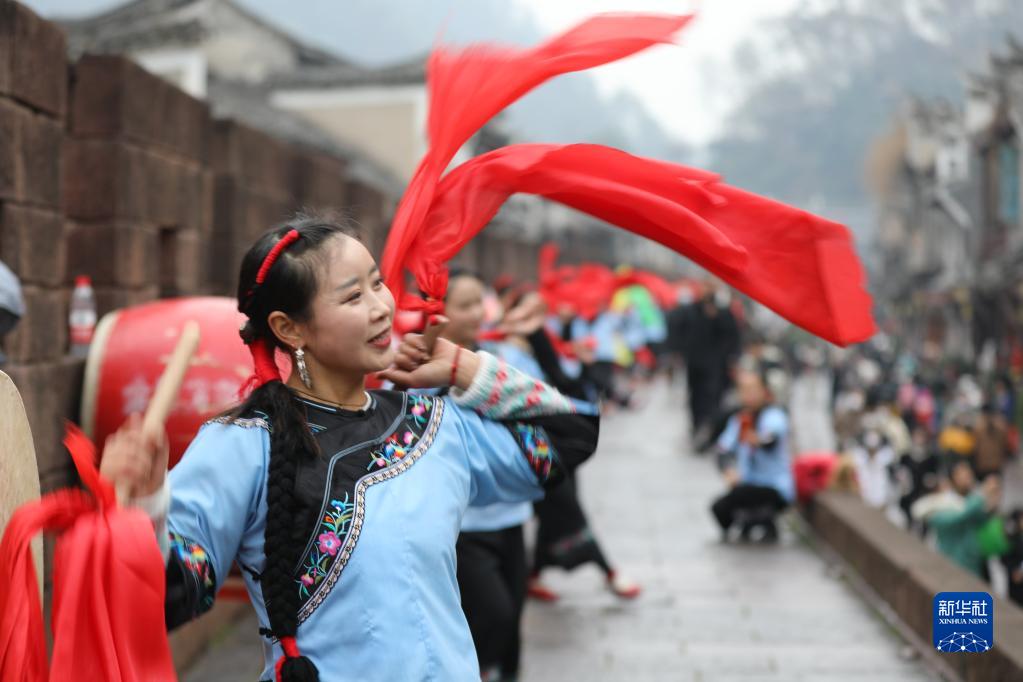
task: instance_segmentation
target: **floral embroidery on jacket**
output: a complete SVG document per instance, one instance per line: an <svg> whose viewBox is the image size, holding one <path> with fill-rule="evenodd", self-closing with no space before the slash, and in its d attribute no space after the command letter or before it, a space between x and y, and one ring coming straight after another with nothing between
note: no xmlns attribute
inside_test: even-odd
<svg viewBox="0 0 1023 682"><path fill-rule="evenodd" d="M416 431L420 429L427 423L429 414L433 406L433 398L427 395L409 394L409 405L405 417L406 429L399 428L383 443L376 449L370 452L371 460L367 466L367 472L385 468L403 459L414 446L419 437Z"/></svg>
<svg viewBox="0 0 1023 682"><path fill-rule="evenodd" d="M397 432L393 434L377 449L370 453L371 460L367 467L367 471L383 468L391 465L397 461L403 459L417 438L416 434L410 430L406 430L400 437Z"/></svg>
<svg viewBox="0 0 1023 682"><path fill-rule="evenodd" d="M408 394L405 413L398 426L385 440L366 451L368 474L355 483L354 491L345 491L342 499L331 499L324 512L303 561L296 580L301 600L314 603L304 605L300 613L300 621L308 616L337 579L337 574L345 564L358 538L363 512L363 495L366 486L380 481L407 468L432 441L432 436L426 430L434 414L438 399L428 395ZM322 583L332 576L330 583L321 591Z"/></svg>
<svg viewBox="0 0 1023 682"><path fill-rule="evenodd" d="M171 551L184 568L194 579L202 594L202 609L206 610L212 606L215 592L215 580L214 571L209 558L204 548L192 541L174 532L169 532Z"/></svg>
<svg viewBox="0 0 1023 682"><path fill-rule="evenodd" d="M543 428L520 422L513 422L508 425L517 439L531 467L542 483L550 477L555 457L554 452L547 435Z"/></svg>
<svg viewBox="0 0 1023 682"><path fill-rule="evenodd" d="M342 546L342 539L347 533L353 514L353 506L346 491L343 500L333 499L320 522L318 538L304 564L304 571L298 580L301 598L309 598L312 589L323 580L329 565Z"/></svg>

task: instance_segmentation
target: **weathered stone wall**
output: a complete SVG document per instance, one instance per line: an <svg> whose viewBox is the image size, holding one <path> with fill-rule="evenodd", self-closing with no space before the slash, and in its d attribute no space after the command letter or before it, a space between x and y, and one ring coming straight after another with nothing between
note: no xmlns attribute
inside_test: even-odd
<svg viewBox="0 0 1023 682"><path fill-rule="evenodd" d="M882 513L865 505L858 497L839 493L825 493L817 497L806 515L819 537L829 544L859 575L874 592L925 642L931 642L933 598L937 593L947 591L991 591L990 586L926 546L915 537L892 525ZM982 655L948 655L941 658L966 682L997 682L1023 679L1023 610L1008 600L995 597L995 647Z"/></svg>
<svg viewBox="0 0 1023 682"><path fill-rule="evenodd" d="M64 187L63 181L65 131L69 106L66 46L62 32L17 3L0 2L0 257L21 279L27 311L16 330L5 339L2 346L10 361L4 368L19 386L33 428L41 481L46 490L68 483L67 457L59 450L62 418L76 416L83 362L67 357L67 311L69 296L67 273L69 227L63 211Z"/></svg>

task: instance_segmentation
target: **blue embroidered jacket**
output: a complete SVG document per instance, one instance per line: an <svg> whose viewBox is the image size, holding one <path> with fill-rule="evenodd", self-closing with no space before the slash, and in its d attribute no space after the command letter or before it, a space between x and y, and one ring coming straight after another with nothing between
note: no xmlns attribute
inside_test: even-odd
<svg viewBox="0 0 1023 682"><path fill-rule="evenodd" d="M322 451L319 460L301 465L295 481L300 510L295 521L308 541L293 574L300 601L298 645L319 666L323 680L343 669L346 679L457 680L479 679L471 637L461 609L455 574L455 542L465 509L472 502L483 504L537 499L543 490L595 450L599 424L597 416L577 414L565 397L483 353L481 368L469 392L445 398L391 391L372 392L370 406L365 411L346 411L307 400L308 422ZM252 418L205 425L170 476L171 503L168 521L172 549L168 563L167 621L171 628L209 609L233 562L242 567L246 587L263 627L267 620L259 579L265 559L263 551L270 424L256 414ZM275 642L264 640L265 678L270 679L281 650ZM401 642L401 655L394 655L395 642Z"/></svg>

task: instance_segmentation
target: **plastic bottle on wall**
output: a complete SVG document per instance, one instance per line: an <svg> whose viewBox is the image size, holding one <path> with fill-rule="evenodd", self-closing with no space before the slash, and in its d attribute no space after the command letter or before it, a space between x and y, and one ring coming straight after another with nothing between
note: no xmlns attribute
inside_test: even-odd
<svg viewBox="0 0 1023 682"><path fill-rule="evenodd" d="M96 301L89 276L78 276L75 280L75 284L71 299L69 317L71 352L72 356L79 357L86 357L91 342L97 321Z"/></svg>

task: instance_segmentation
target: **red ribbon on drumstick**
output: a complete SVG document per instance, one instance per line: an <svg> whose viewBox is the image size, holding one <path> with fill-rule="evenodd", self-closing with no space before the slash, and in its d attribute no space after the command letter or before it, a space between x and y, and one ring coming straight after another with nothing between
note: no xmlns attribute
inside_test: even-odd
<svg viewBox="0 0 1023 682"><path fill-rule="evenodd" d="M0 679L26 682L79 679L130 682L156 682L176 680L164 619L165 567L151 520L141 510L123 506L131 491L117 490L97 473L95 446L78 428L69 423L65 441L85 489L62 489L20 507L9 520L0 548ZM187 323L158 383L143 420L144 435L162 431L199 340L198 324ZM41 531L58 533L54 557L52 614L53 650L49 664L47 658L38 583L29 542Z"/></svg>

